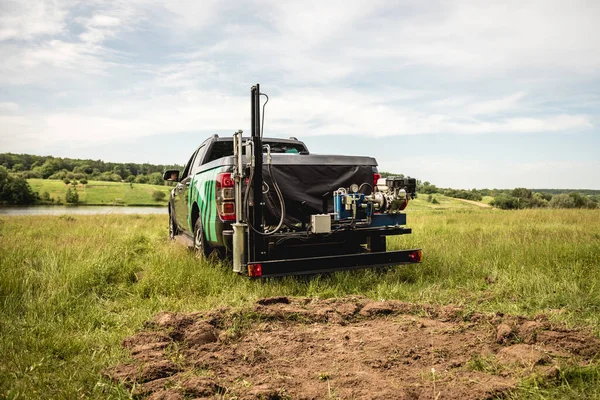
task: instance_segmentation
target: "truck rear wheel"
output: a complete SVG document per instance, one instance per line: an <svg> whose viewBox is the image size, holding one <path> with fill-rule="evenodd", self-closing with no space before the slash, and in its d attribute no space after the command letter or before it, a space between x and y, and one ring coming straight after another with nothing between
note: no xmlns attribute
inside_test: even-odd
<svg viewBox="0 0 600 400"><path fill-rule="evenodd" d="M194 231L194 248L198 255L202 258L207 258L210 254L211 250L206 240L201 222L201 218L198 218L195 224Z"/></svg>

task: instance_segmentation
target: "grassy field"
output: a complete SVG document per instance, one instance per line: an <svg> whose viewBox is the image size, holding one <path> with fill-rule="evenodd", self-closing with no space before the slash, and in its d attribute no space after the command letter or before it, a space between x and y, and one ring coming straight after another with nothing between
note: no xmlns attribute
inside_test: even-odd
<svg viewBox="0 0 600 400"><path fill-rule="evenodd" d="M76 186L79 197L79 203L87 205L166 205L171 187L167 186L143 184L115 182L97 181L90 181L85 185L80 184ZM29 179L28 182L33 190L40 193L48 192L52 198L56 199L60 198L63 203L65 202L65 194L68 188L73 187L59 180ZM163 201L153 200L152 193L156 191L163 191L166 195Z"/></svg>
<svg viewBox="0 0 600 400"><path fill-rule="evenodd" d="M102 378L102 369L116 364L127 356L120 346L121 339L141 329L144 322L160 311L182 311L205 310L221 306L244 306L261 297L279 295L306 296L324 298L360 294L375 299L397 299L419 303L456 304L473 311L499 312L529 316L544 313L551 319L600 333L600 212L591 210L535 210L505 211L458 206L445 209L442 197L438 209L425 209L424 199L415 200L408 219L414 234L388 240L391 248L420 247L424 249L424 264L383 271L364 270L304 278L273 279L263 283L236 276L218 262L200 261L183 246L167 241L167 216L110 215L77 217L3 217L0 223L0 398L131 398L129 391ZM513 398L600 398L600 365L562 369L559 382L548 386L535 382L523 382Z"/></svg>
<svg viewBox="0 0 600 400"><path fill-rule="evenodd" d="M479 208L478 206L450 197L439 194L435 194L431 195L432 202L427 201L430 195L424 194L419 194L417 198L410 200L409 205L406 210L407 213L411 213L416 211L447 210L466 210ZM433 203L434 198L438 203Z"/></svg>

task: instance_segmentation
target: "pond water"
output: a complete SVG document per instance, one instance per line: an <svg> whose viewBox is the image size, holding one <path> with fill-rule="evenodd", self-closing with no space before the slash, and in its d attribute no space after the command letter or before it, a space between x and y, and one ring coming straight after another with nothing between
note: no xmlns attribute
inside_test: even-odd
<svg viewBox="0 0 600 400"><path fill-rule="evenodd" d="M11 216L46 215L93 215L116 214L168 214L168 210L167 206L155 207L115 206L31 206L29 207L0 207L0 216L6 215Z"/></svg>

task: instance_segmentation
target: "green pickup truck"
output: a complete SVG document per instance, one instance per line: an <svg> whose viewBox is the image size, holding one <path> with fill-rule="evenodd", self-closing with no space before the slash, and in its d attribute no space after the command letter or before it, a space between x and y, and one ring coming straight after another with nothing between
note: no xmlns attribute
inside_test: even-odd
<svg viewBox="0 0 600 400"><path fill-rule="evenodd" d="M412 233L406 226L406 214L402 212L416 192L415 178L394 177L381 178L377 170L377 162L373 157L311 154L305 144L295 138L262 138L260 126L260 92L258 85L252 87L252 136L247 138L239 130L231 137L213 136L204 141L192 154L183 171L165 171L164 179L177 182L169 199L169 230L171 238L179 236L187 240L204 257L215 251L220 257L233 259L233 271L253 277L263 277L314 273L348 269L417 263L422 261L421 249L387 251L386 236Z"/></svg>

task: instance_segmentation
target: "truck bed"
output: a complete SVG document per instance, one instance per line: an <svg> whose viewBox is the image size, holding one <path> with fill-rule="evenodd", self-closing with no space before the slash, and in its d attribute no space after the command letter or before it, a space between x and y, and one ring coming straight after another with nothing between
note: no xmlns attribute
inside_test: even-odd
<svg viewBox="0 0 600 400"><path fill-rule="evenodd" d="M373 189L373 177L377 164L375 159L371 157L308 154L310 155L286 154L273 154L271 168L272 174L280 188L284 198L286 209L285 223L293 225L307 223L312 214L333 213L333 203L331 199L334 191L340 188L347 188L354 184L360 185L366 183L362 189L363 193L370 194ZM265 156L263 167L263 178L268 186L268 191L265 195L266 210L265 215L268 224L277 224L280 217L280 205Z"/></svg>

